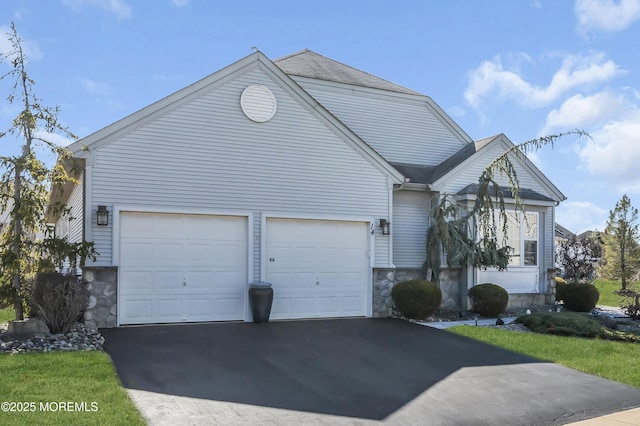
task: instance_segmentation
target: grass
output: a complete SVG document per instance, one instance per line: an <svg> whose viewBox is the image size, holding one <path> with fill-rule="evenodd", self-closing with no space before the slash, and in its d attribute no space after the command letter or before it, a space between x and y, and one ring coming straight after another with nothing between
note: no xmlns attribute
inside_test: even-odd
<svg viewBox="0 0 640 426"><path fill-rule="evenodd" d="M5 402L13 403L13 409L22 408L28 411L6 411L4 405L0 415L0 424L102 425L111 424L144 425L144 421L122 386L110 358L106 353L97 351L74 352L63 352L11 354L0 354L0 403ZM6 322L15 318L13 308L0 309L0 323ZM64 409L76 409L71 412Z"/></svg>
<svg viewBox="0 0 640 426"><path fill-rule="evenodd" d="M133 425L145 425L144 421L121 385L110 358L106 353L95 351L69 352L10 354L0 354L0 393L2 401L18 403L33 403L26 412L0 412L0 424L49 424L82 425L122 424ZM74 408L80 404L79 411L64 411L67 405Z"/></svg>
<svg viewBox="0 0 640 426"><path fill-rule="evenodd" d="M621 282L618 280L603 280L599 279L595 280L594 284L600 293L600 297L598 303L599 305L614 306L619 307L623 298L615 292L621 289Z"/></svg>
<svg viewBox="0 0 640 426"><path fill-rule="evenodd" d="M623 383L640 388L640 344L573 337L565 337L533 333L525 333L470 326L457 326L448 329L448 331L535 358L548 361L591 374Z"/></svg>
<svg viewBox="0 0 640 426"><path fill-rule="evenodd" d="M10 321L15 319L15 312L13 308L7 308L3 309L0 309L0 324L6 323Z"/></svg>

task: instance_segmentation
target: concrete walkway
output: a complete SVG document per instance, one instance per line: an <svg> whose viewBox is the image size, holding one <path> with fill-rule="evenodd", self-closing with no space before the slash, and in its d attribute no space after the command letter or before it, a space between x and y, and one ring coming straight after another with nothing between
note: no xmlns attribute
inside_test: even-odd
<svg viewBox="0 0 640 426"><path fill-rule="evenodd" d="M442 321L422 322L415 322L417 324L434 328L439 329L444 329L455 326L464 325L476 325L480 326L491 325L495 325L497 319L481 319L479 320ZM517 317L507 317L503 318L504 324L509 324L513 322Z"/></svg>
<svg viewBox="0 0 640 426"><path fill-rule="evenodd" d="M121 328L104 330L105 346L129 395L151 425L247 424L394 425L562 425L640 407L640 390L550 363L543 362L440 330L393 319L352 319L344 320L287 321L264 324L222 323Z"/></svg>

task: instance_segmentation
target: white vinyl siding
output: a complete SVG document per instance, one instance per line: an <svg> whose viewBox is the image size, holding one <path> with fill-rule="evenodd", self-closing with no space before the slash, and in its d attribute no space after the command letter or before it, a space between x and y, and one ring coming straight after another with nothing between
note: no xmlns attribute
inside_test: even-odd
<svg viewBox="0 0 640 426"><path fill-rule="evenodd" d="M152 121L122 136L96 150L92 179L92 211L94 217L96 205L119 205L182 209L247 211L253 214L254 237L257 242L261 235L260 219L264 211L316 215L354 216L372 218L389 217L389 186L385 175L303 107L259 68L255 68ZM240 95L249 84L262 84L273 92L277 100L277 113L269 122L253 123L240 110ZM108 227L98 227L92 218L92 236L100 253L97 265L112 265L112 219ZM388 237L375 234L375 263L389 265ZM259 244L254 244L254 276L259 277Z"/></svg>
<svg viewBox="0 0 640 426"><path fill-rule="evenodd" d="M436 114L427 102L427 98L422 99L418 96L388 95L377 94L373 91L360 91L332 86L329 84L317 84L304 80L299 80L300 84L317 100L379 153L389 162L428 165L436 166L463 148L468 142L450 128L441 117Z"/></svg>
<svg viewBox="0 0 640 426"><path fill-rule="evenodd" d="M81 176L80 179L80 183L74 186L65 207L71 210L67 213L63 214L56 223L56 236L60 238L67 238L69 242L74 243L81 242L83 238L83 181Z"/></svg>
<svg viewBox="0 0 640 426"><path fill-rule="evenodd" d="M486 147L482 152L478 152L473 158L476 160L466 165L457 172L452 173L450 177L443 181L442 186L434 188L443 193L447 193L454 194L466 186L472 183L477 183L479 178L486 167L507 150L507 146L502 144L497 144L490 148ZM518 159L510 157L518 177L520 188L533 190L552 199L553 196L541 182L533 176L531 172L524 167ZM497 182L501 185L507 186L508 182L506 176L502 176L498 173L495 177Z"/></svg>
<svg viewBox="0 0 640 426"><path fill-rule="evenodd" d="M422 267L426 257L426 234L429 224L429 203L430 193L415 191L399 191L394 192L392 233L393 237L393 262L396 267L409 267L414 268Z"/></svg>

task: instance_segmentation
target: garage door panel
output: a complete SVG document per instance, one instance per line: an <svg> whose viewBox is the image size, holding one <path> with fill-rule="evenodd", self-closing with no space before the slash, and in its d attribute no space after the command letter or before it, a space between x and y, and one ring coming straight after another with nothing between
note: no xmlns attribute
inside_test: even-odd
<svg viewBox="0 0 640 426"><path fill-rule="evenodd" d="M153 221L142 215L129 215L128 219L121 221L120 225L120 229L121 235L125 235L129 237L134 238L148 236L152 236L156 234Z"/></svg>
<svg viewBox="0 0 640 426"><path fill-rule="evenodd" d="M178 242L156 241L153 245L153 257L152 261L155 263L160 263L166 265L181 265L184 261L185 258L183 248L183 244Z"/></svg>
<svg viewBox="0 0 640 426"><path fill-rule="evenodd" d="M156 296L155 299L153 316L162 319L174 319L179 321L181 319L183 310L182 307L182 298Z"/></svg>
<svg viewBox="0 0 640 426"><path fill-rule="evenodd" d="M149 264L153 262L153 245L149 242L140 242L127 239L123 239L121 245L121 257L124 262L123 266L129 264L137 264L135 265Z"/></svg>
<svg viewBox="0 0 640 426"><path fill-rule="evenodd" d="M121 216L120 278L119 291L120 297L119 320L121 324L230 320L243 319L247 278L247 217L123 212Z"/></svg>
<svg viewBox="0 0 640 426"><path fill-rule="evenodd" d="M153 271L121 271L120 278L121 282L126 282L129 284L120 290L122 294L133 294L137 292L142 292L147 293L153 290Z"/></svg>
<svg viewBox="0 0 640 426"><path fill-rule="evenodd" d="M222 298L217 298L214 302L214 308L218 316L219 316L224 320L230 320L237 319L236 316L237 311L242 309L244 305L243 301L245 297L241 296L236 297Z"/></svg>
<svg viewBox="0 0 640 426"><path fill-rule="evenodd" d="M130 298L120 304L119 309L126 317L134 320L138 320L147 319L152 317L152 309L153 304L151 299L149 298L138 299L134 298ZM140 322L147 322L145 321L137 321Z"/></svg>
<svg viewBox="0 0 640 426"><path fill-rule="evenodd" d="M362 316L366 314L368 267L368 224L363 222L352 222L276 219L269 219L267 223L266 236L266 280L273 284L274 292L274 303L271 316L276 319L351 316Z"/></svg>
<svg viewBox="0 0 640 426"><path fill-rule="evenodd" d="M173 292L180 291L183 283L183 275L181 270L156 270L153 274L153 291L162 292Z"/></svg>
<svg viewBox="0 0 640 426"><path fill-rule="evenodd" d="M311 297L295 297L293 305L293 313L299 315L304 314L300 316L309 316L314 315L317 310L316 307L316 299Z"/></svg>

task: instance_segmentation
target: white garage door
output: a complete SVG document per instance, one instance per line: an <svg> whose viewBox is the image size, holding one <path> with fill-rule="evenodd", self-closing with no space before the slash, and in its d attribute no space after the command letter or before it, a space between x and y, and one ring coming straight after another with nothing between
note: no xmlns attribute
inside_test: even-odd
<svg viewBox="0 0 640 426"><path fill-rule="evenodd" d="M118 316L120 324L188 322L226 320L240 320L244 318L244 304L247 285L247 221L246 217L123 212L120 217L120 274Z"/></svg>
<svg viewBox="0 0 640 426"><path fill-rule="evenodd" d="M278 319L360 316L366 315L368 269L368 224L363 222L322 221L310 220L268 219L266 233L266 280L273 284L274 296L271 318Z"/></svg>

